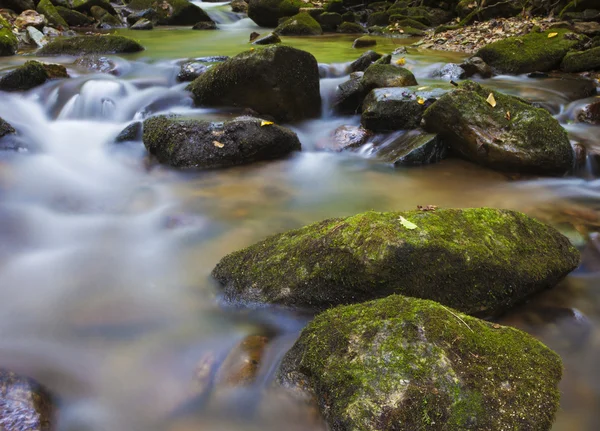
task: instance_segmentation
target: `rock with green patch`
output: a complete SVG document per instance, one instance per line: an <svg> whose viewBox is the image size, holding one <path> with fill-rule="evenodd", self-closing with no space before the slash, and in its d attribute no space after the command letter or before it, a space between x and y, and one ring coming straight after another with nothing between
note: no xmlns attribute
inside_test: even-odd
<svg viewBox="0 0 600 431"><path fill-rule="evenodd" d="M427 130L438 133L451 147L453 152L476 163L499 170L547 175L562 175L570 171L573 165L573 151L566 132L552 115L544 109L535 107L521 99L494 91L471 81L465 81L459 85L458 89L441 97L427 109L423 116ZM495 103L489 99L491 93Z"/></svg>
<svg viewBox="0 0 600 431"><path fill-rule="evenodd" d="M134 11L143 11L149 9L153 9L156 13L156 17L158 25L174 25L191 26L201 22L212 22L212 19L208 16L204 10L187 0L166 0L162 1L152 0L133 0L129 3L128 7Z"/></svg>
<svg viewBox="0 0 600 431"><path fill-rule="evenodd" d="M69 76L64 66L56 64L46 64L35 61L28 61L22 66L16 68L0 78L0 91L23 91L28 90L43 84L50 79L63 78L68 78Z"/></svg>
<svg viewBox="0 0 600 431"><path fill-rule="evenodd" d="M124 25L117 17L113 15L105 9L99 6L92 6L90 10L90 14L101 24L105 24L106 26L113 27L120 27Z"/></svg>
<svg viewBox="0 0 600 431"><path fill-rule="evenodd" d="M144 49L139 43L132 39L123 36L103 35L95 35L91 36L79 36L57 39L40 49L36 54L40 56L55 55L73 55L77 56L91 54L109 54L132 53L141 51Z"/></svg>
<svg viewBox="0 0 600 431"><path fill-rule="evenodd" d="M200 106L234 106L250 108L264 115L271 115L279 121L292 121L319 116L321 109L321 99L319 89L319 74L317 61L310 53L286 46L274 45L244 52L212 68L192 82L188 88L192 92L195 103Z"/></svg>
<svg viewBox="0 0 600 431"><path fill-rule="evenodd" d="M390 87L404 87L417 85L416 79L410 70L390 64L373 64L366 69L362 81L363 86L367 92L375 88Z"/></svg>
<svg viewBox="0 0 600 431"><path fill-rule="evenodd" d="M259 118L249 117L240 117L230 121L215 123L196 120L184 120L162 116L145 119L143 126L143 142L147 149L162 163L177 167L220 168L285 157L294 151L299 151L301 146L296 134L286 128L273 124L268 124Z"/></svg>
<svg viewBox="0 0 600 431"><path fill-rule="evenodd" d="M89 26L93 24L94 20L86 15L82 13L61 6L57 6L56 9L58 13L65 21L69 26L77 27L84 26Z"/></svg>
<svg viewBox="0 0 600 431"><path fill-rule="evenodd" d="M55 7L49 0L41 0L37 6L37 12L44 15L47 19L49 23L55 26L64 28L68 28L68 23L64 20Z"/></svg>
<svg viewBox="0 0 600 431"><path fill-rule="evenodd" d="M10 56L16 54L18 46L18 41L15 35L12 33L10 24L0 15L0 56Z"/></svg>
<svg viewBox="0 0 600 431"><path fill-rule="evenodd" d="M372 50L368 50L363 53L359 58L351 63L349 68L351 72L364 71L376 61L383 57L382 55Z"/></svg>
<svg viewBox="0 0 600 431"><path fill-rule="evenodd" d="M322 310L340 304L356 303L395 294L431 299L469 314L492 315L502 312L540 291L552 287L579 264L579 253L564 236L554 229L518 212L485 208L472 209L446 209L429 212L416 211L379 213L369 212L346 218L329 219L298 229L272 236L247 248L226 255L211 272L223 287L226 299L269 303Z"/></svg>
<svg viewBox="0 0 600 431"><path fill-rule="evenodd" d="M273 33L269 33L264 36L260 36L255 39L252 43L252 44L257 45L269 45L274 44L281 43L281 39L280 38L277 34Z"/></svg>
<svg viewBox="0 0 600 431"><path fill-rule="evenodd" d="M139 121L135 121L127 126L119 133L115 139L115 143L122 143L127 142L136 141L141 138L142 132L142 123Z"/></svg>
<svg viewBox="0 0 600 431"><path fill-rule="evenodd" d="M367 31L364 27L357 23L353 22L344 22L338 26L337 31L338 33L351 34L366 33Z"/></svg>
<svg viewBox="0 0 600 431"><path fill-rule="evenodd" d="M396 24L400 27L407 27L416 29L420 30L424 30L428 28L427 26L413 19L409 18L399 15L394 15L390 17L390 23Z"/></svg>
<svg viewBox="0 0 600 431"><path fill-rule="evenodd" d="M301 12L285 21L277 27L274 31L275 34L289 36L302 36L319 35L323 33L322 29L318 22L309 14L305 12Z"/></svg>
<svg viewBox="0 0 600 431"><path fill-rule="evenodd" d="M369 15L367 22L367 27L376 26L387 26L389 22L389 17L388 13L384 12L376 12Z"/></svg>
<svg viewBox="0 0 600 431"><path fill-rule="evenodd" d="M545 32L532 32L524 36L509 37L490 44L480 49L475 55L480 58L493 68L500 73L520 74L538 71L542 72L557 69L568 52L578 46L586 37L578 35L565 29L553 29ZM553 37L547 37L552 33L558 33Z"/></svg>
<svg viewBox="0 0 600 431"><path fill-rule="evenodd" d="M566 72L582 72L587 71L600 70L600 46L584 51L568 53L564 58L560 66L561 69Z"/></svg>
<svg viewBox="0 0 600 431"><path fill-rule="evenodd" d="M296 15L301 7L306 7L306 3L304 3L300 0L250 0L248 3L248 17L254 21L258 25L262 27L277 27L280 18Z"/></svg>
<svg viewBox="0 0 600 431"><path fill-rule="evenodd" d="M319 23L324 31L330 31L332 32L336 30L338 26L342 24L343 20L341 15L336 12L326 12L320 15L319 15L317 19Z"/></svg>
<svg viewBox="0 0 600 431"><path fill-rule="evenodd" d="M76 10L76 11L84 13L91 13L91 8L95 6L101 7L107 11L111 14L116 15L117 12L108 0L72 0L72 9Z"/></svg>
<svg viewBox="0 0 600 431"><path fill-rule="evenodd" d="M333 431L364 430L397 431L430 430L460 431L469 430L499 431L504 430L550 430L559 406L560 394L558 384L562 376L562 363L558 355L533 337L517 329L499 325L468 316L431 301L394 295L389 298L335 308L318 315L302 332L299 339L285 356L277 376L277 382L303 396L316 397L321 412Z"/></svg>

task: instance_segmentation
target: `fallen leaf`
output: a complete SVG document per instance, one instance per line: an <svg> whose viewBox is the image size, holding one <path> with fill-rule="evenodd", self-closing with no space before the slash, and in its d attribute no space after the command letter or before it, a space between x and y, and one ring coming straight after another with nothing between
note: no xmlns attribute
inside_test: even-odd
<svg viewBox="0 0 600 431"><path fill-rule="evenodd" d="M275 124L274 123L270 121L263 120L262 122L261 120L261 127L271 125Z"/></svg>
<svg viewBox="0 0 600 431"><path fill-rule="evenodd" d="M511 120L511 116L510 111L507 111L505 115L505 118L509 121Z"/></svg>
<svg viewBox="0 0 600 431"><path fill-rule="evenodd" d="M417 209L421 211L435 211L438 207L435 205L427 205L425 206L417 205Z"/></svg>
<svg viewBox="0 0 600 431"><path fill-rule="evenodd" d="M426 101L422 98L421 97L417 97L417 103L421 105L423 105L425 102Z"/></svg>
<svg viewBox="0 0 600 431"><path fill-rule="evenodd" d="M502 326L499 324L493 324L492 327L496 329L500 329Z"/></svg>
<svg viewBox="0 0 600 431"><path fill-rule="evenodd" d="M401 216L399 218L401 225L408 229L412 230L417 228L417 225L416 225L408 220Z"/></svg>
<svg viewBox="0 0 600 431"><path fill-rule="evenodd" d="M396 64L401 66L404 65L405 65L406 61L405 57L402 57L396 60Z"/></svg>
<svg viewBox="0 0 600 431"><path fill-rule="evenodd" d="M418 91L421 91L427 89L428 87L426 86L422 86L424 87L420 87L416 90Z"/></svg>
<svg viewBox="0 0 600 431"><path fill-rule="evenodd" d="M493 93L490 93L487 99L486 98L487 103L493 107L497 106L495 105L497 104L495 99Z"/></svg>
<svg viewBox="0 0 600 431"><path fill-rule="evenodd" d="M555 32L552 33L549 33L548 36L548 38L552 38L557 36L559 34Z"/></svg>
<svg viewBox="0 0 600 431"><path fill-rule="evenodd" d="M223 148L224 146L224 144L220 142L215 140L216 141L213 141L214 146L219 148Z"/></svg>
<svg viewBox="0 0 600 431"><path fill-rule="evenodd" d="M256 49L252 47L251 46L250 51L254 51Z"/></svg>

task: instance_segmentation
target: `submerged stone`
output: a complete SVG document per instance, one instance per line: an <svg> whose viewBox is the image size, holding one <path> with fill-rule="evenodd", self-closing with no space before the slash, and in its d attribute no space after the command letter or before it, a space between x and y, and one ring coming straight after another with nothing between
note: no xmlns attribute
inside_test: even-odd
<svg viewBox="0 0 600 431"><path fill-rule="evenodd" d="M240 117L233 120L220 123L192 120L185 120L163 116L146 119L143 125L143 141L148 151L157 158L159 162L182 168L188 167L215 168L239 165L257 161L281 158L294 151L299 151L301 146L296 134L286 128L273 124L265 124L263 120L251 117Z"/></svg>
<svg viewBox="0 0 600 431"><path fill-rule="evenodd" d="M426 130L438 133L449 145L453 152L469 160L494 169L515 172L549 175L562 175L571 170L573 163L573 151L566 132L558 122L549 112L541 108L536 108L521 99L494 91L471 81L465 81L459 85L458 89L441 97L426 110L423 116ZM495 102L493 107L488 100L491 93Z"/></svg>
<svg viewBox="0 0 600 431"><path fill-rule="evenodd" d="M139 43L132 39L123 36L103 35L96 35L92 36L78 36L54 40L42 48L36 54L40 56L53 55L75 55L98 54L113 54L138 52L144 49Z"/></svg>
<svg viewBox="0 0 600 431"><path fill-rule="evenodd" d="M375 38L368 36L362 36L362 37L355 39L352 46L354 48L362 48L371 46L375 46L377 44L377 40Z"/></svg>
<svg viewBox="0 0 600 431"><path fill-rule="evenodd" d="M434 300L470 314L492 315L502 312L539 291L552 287L578 265L579 254L566 238L553 228L515 211L479 208L475 209L447 209L430 212L413 211L380 213L369 212L346 218L329 219L298 229L272 236L247 248L230 254L221 260L211 274L223 285L226 298L232 300L270 303L315 309L323 309L340 304L355 303L390 295L395 293Z"/></svg>
<svg viewBox="0 0 600 431"><path fill-rule="evenodd" d="M319 315L303 330L300 337L284 358L276 379L282 386L317 398L320 410L333 431L363 430L396 431L435 430L459 431L470 430L528 430L549 431L559 406L560 393L557 387L562 375L562 364L559 356L533 337L521 331L470 317L431 301L393 295L387 298L360 304L334 308Z"/></svg>
<svg viewBox="0 0 600 431"><path fill-rule="evenodd" d="M319 89L319 74L317 61L310 53L286 46L274 45L263 48L243 52L224 62L215 66L192 82L188 88L192 92L195 103L200 106L234 106L250 108L264 115L271 115L279 121L292 121L319 116L321 109L321 99Z"/></svg>
<svg viewBox="0 0 600 431"><path fill-rule="evenodd" d="M34 61L28 61L23 65L11 71L0 78L0 91L23 91L28 90L43 84L50 79L61 78L67 78L69 77L64 66L55 64L47 64Z"/></svg>

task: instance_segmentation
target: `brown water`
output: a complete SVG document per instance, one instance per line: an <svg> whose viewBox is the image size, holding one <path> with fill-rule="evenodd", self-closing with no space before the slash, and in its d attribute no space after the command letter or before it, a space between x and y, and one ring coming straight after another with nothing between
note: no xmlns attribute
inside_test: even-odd
<svg viewBox="0 0 600 431"><path fill-rule="evenodd" d="M74 79L52 83L23 94L1 94L0 115L17 127L30 150L0 155L0 365L36 377L60 397L60 429L121 430L145 429L270 430L323 430L312 406L299 405L268 387L278 361L309 317L267 307L255 309L223 305L209 273L222 256L270 235L328 217L343 216L369 210L407 210L423 204L444 207L489 206L521 210L560 227L584 252L583 265L560 285L499 321L527 330L561 354L565 364L561 405L554 431L595 430L600 419L600 373L596 363L600 356L600 243L595 234L600 223L600 185L591 159L579 177L547 179L516 179L455 159L424 167L395 169L369 158L366 151L340 154L314 151L338 125L358 124L359 118L332 116L325 105L321 119L290 125L299 134L304 150L285 160L215 171L178 171L148 163L142 142L116 146L110 142L128 122L162 111L203 118L228 116L228 112L192 108L184 86L175 82L179 62L192 56L231 55L247 48L248 33L257 29L248 19L224 25L216 32L164 29L130 34L148 48L140 54L115 59L121 76L92 74L72 65L73 59L62 58ZM544 104L556 114L574 138L591 148L600 146L599 128L572 123L581 101L575 102L562 81L499 76L488 84ZM330 36L319 38L289 38L284 41L313 53L336 76L362 52L351 48L352 36ZM250 353L237 345L251 334L269 338L254 383L236 388L232 383ZM439 64L461 60L460 55L409 50L406 59L421 85L443 84L428 77ZM325 102L342 78L330 77L320 81ZM386 53L413 40L381 40L377 49ZM0 58L0 68L11 68L27 59L23 57Z"/></svg>

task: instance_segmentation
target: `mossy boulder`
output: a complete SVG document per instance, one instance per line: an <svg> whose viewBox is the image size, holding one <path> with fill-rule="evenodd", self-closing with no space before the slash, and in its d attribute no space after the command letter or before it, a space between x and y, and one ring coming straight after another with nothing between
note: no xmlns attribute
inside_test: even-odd
<svg viewBox="0 0 600 431"><path fill-rule="evenodd" d="M479 57L498 72L503 73L519 74L539 71L543 72L557 69L568 52L578 46L585 37L576 34L564 29L552 29L545 32L532 32L524 36L510 37L490 44L480 49L475 55ZM547 37L552 33L558 33L553 37Z"/></svg>
<svg viewBox="0 0 600 431"><path fill-rule="evenodd" d="M353 48L363 48L377 45L377 41L375 38L368 36L362 36L362 37L355 39L352 45Z"/></svg>
<svg viewBox="0 0 600 431"><path fill-rule="evenodd" d="M0 3L0 8L4 9L8 9L13 11L19 14L27 10L35 10L35 2L32 0L2 0Z"/></svg>
<svg viewBox="0 0 600 431"><path fill-rule="evenodd" d="M12 33L10 24L0 15L0 56L10 56L16 54L18 46L18 41L15 35Z"/></svg>
<svg viewBox="0 0 600 431"><path fill-rule="evenodd" d="M207 121L187 120L159 116L145 120L143 126L143 142L150 153L157 157L158 161L177 167L218 168L245 164L257 161L281 158L294 151L299 151L301 146L296 134L285 128L274 124L266 125L262 119L251 117L242 117L229 121L213 123Z"/></svg>
<svg viewBox="0 0 600 431"><path fill-rule="evenodd" d="M141 139L143 124L139 121L135 121L127 126L119 133L115 139L115 143L121 143L135 141Z"/></svg>
<svg viewBox="0 0 600 431"><path fill-rule="evenodd" d="M296 15L301 7L305 7L308 5L300 0L250 0L248 4L248 17L254 21L258 25L262 27L277 27L280 18Z"/></svg>
<svg viewBox="0 0 600 431"><path fill-rule="evenodd" d="M274 31L275 34L290 36L302 36L319 35L323 33L321 26L308 12L301 12L285 21L277 27Z"/></svg>
<svg viewBox="0 0 600 431"><path fill-rule="evenodd" d="M562 175L571 170L573 163L573 151L566 132L552 115L544 109L534 107L521 99L495 91L471 81L465 81L459 85L458 89L441 97L427 109L423 116L427 130L439 133L450 146L454 152L474 162L499 170L547 175ZM493 107L487 100L492 93L496 103Z"/></svg>
<svg viewBox="0 0 600 431"><path fill-rule="evenodd" d="M117 13L113 6L111 5L109 1L105 0L72 0L72 9L73 9L79 12L86 13L90 13L92 7L97 6L103 8L111 14L116 15Z"/></svg>
<svg viewBox="0 0 600 431"><path fill-rule="evenodd" d="M447 209L430 212L415 211L378 213L369 212L350 217L324 220L302 228L272 236L247 248L230 254L221 260L212 273L224 288L225 297L231 300L262 302L315 309L324 309L340 304L356 303L396 294L431 299L469 314L492 315L502 312L539 291L552 287L578 265L579 254L566 237L554 229L518 212L485 208L472 209Z"/></svg>
<svg viewBox="0 0 600 431"><path fill-rule="evenodd" d="M132 39L123 36L103 35L95 35L93 36L79 36L57 39L40 49L36 54L40 56L55 55L77 55L75 56L90 54L113 54L138 52L144 49L139 43Z"/></svg>
<svg viewBox="0 0 600 431"><path fill-rule="evenodd" d="M369 15L367 22L367 27L374 26L387 26L389 22L389 15L385 12L376 12Z"/></svg>
<svg viewBox="0 0 600 431"><path fill-rule="evenodd" d="M120 27L124 26L123 22L118 18L110 13L105 9L99 6L93 6L90 11L91 15L97 20L99 24L102 24L106 27L107 26L111 28Z"/></svg>
<svg viewBox="0 0 600 431"><path fill-rule="evenodd" d="M44 15L47 19L49 23L55 26L65 28L69 28L67 23L58 12L54 5L48 0L41 0L37 6L37 12Z"/></svg>
<svg viewBox="0 0 600 431"><path fill-rule="evenodd" d="M56 9L58 13L64 20L69 26L77 27L84 26L89 26L93 24L94 20L86 15L77 11L60 6L57 6Z"/></svg>
<svg viewBox="0 0 600 431"><path fill-rule="evenodd" d="M375 88L390 87L404 87L417 85L416 79L410 70L390 64L373 64L366 69L362 81L363 86L367 92Z"/></svg>
<svg viewBox="0 0 600 431"><path fill-rule="evenodd" d="M28 90L43 84L50 79L59 78L69 78L65 66L54 64L46 64L35 61L28 61L22 66L16 68L0 78L0 91L23 91Z"/></svg>
<svg viewBox="0 0 600 431"><path fill-rule="evenodd" d="M600 70L600 46L584 51L568 53L564 58L560 66L561 69L567 72L580 72L596 70Z"/></svg>
<svg viewBox="0 0 600 431"><path fill-rule="evenodd" d="M396 431L430 430L449 431L480 430L492 431L511 430L549 431L559 406L560 394L558 384L562 376L562 364L559 356L533 337L519 330L480 320L449 309L432 301L395 296L365 303L334 308L319 315L303 330L300 337L284 358L276 379L282 386L296 390L303 395L316 396L320 410L333 431L365 430Z"/></svg>
<svg viewBox="0 0 600 431"><path fill-rule="evenodd" d="M344 22L338 26L337 31L339 33L349 34L362 33L366 33L367 31L364 27L357 23L353 22Z"/></svg>
<svg viewBox="0 0 600 431"><path fill-rule="evenodd" d="M187 0L166 0L162 1L154 0L132 0L127 7L134 11L141 11L149 9L153 9L156 13L156 17L158 25L194 25L200 22L212 22L211 18L208 16L204 10Z"/></svg>
<svg viewBox="0 0 600 431"><path fill-rule="evenodd" d="M339 25L343 22L342 16L336 12L326 12L320 15L319 15L317 19L321 27L324 31L335 31Z"/></svg>
<svg viewBox="0 0 600 431"><path fill-rule="evenodd" d="M279 121L292 121L319 116L321 109L321 99L319 89L319 74L317 61L310 53L286 46L273 45L244 52L212 68L192 82L188 88L192 92L195 103L201 106L235 106L251 108L261 114L273 116Z"/></svg>

